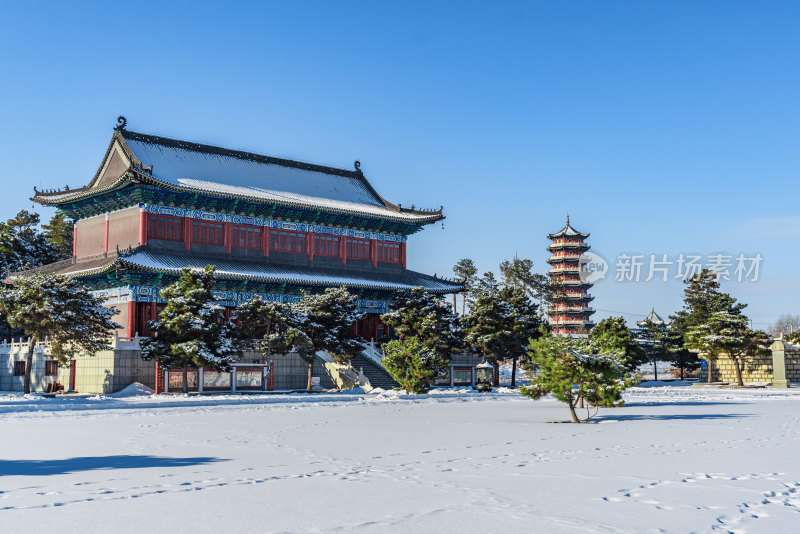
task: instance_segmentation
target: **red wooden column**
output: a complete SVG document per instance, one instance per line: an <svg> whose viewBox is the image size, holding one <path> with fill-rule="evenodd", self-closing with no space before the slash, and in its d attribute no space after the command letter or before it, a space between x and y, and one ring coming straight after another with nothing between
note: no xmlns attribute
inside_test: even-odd
<svg viewBox="0 0 800 534"><path fill-rule="evenodd" d="M223 222L224 238L224 242L226 254L231 254L232 246L232 228L233 224L230 222Z"/></svg>
<svg viewBox="0 0 800 534"><path fill-rule="evenodd" d="M400 245L400 254L402 266L404 268L406 268L407 263L406 250L406 242L402 242Z"/></svg>
<svg viewBox="0 0 800 534"><path fill-rule="evenodd" d="M186 216L183 218L183 222L184 234L183 238L185 250L191 250L192 228L192 221L190 217Z"/></svg>
<svg viewBox="0 0 800 534"><path fill-rule="evenodd" d="M77 222L73 222L73 256L77 256Z"/></svg>
<svg viewBox="0 0 800 534"><path fill-rule="evenodd" d="M128 304L128 319L127 324L128 336L132 338L135 334L136 324L136 302L132 300Z"/></svg>
<svg viewBox="0 0 800 534"><path fill-rule="evenodd" d="M139 233L139 243L146 246L148 237L148 229L149 219L148 214L145 210L140 210Z"/></svg>
<svg viewBox="0 0 800 534"><path fill-rule="evenodd" d="M371 239L370 244L370 255L372 260L372 264L376 269L378 261L378 252L377 239Z"/></svg>
<svg viewBox="0 0 800 534"><path fill-rule="evenodd" d="M109 222L110 222L107 214L106 213L104 228L104 252L106 253L108 252L109 234Z"/></svg>
<svg viewBox="0 0 800 534"><path fill-rule="evenodd" d="M263 237L262 246L263 256L268 258L270 249L271 233L270 229L268 226L264 228L262 233Z"/></svg>
<svg viewBox="0 0 800 534"><path fill-rule="evenodd" d="M347 236L343 234L340 238L340 255L342 264L346 264L347 252Z"/></svg>
<svg viewBox="0 0 800 534"><path fill-rule="evenodd" d="M308 255L308 260L313 262L314 258L314 232L306 232L306 240Z"/></svg>

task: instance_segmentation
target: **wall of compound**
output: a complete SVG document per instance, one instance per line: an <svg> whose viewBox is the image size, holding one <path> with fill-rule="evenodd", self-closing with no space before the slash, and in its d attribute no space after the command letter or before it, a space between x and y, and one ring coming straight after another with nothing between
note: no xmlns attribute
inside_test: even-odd
<svg viewBox="0 0 800 534"><path fill-rule="evenodd" d="M742 376L744 382L773 382L773 358L771 353L767 355L749 358L743 363ZM712 374L712 382L736 382L736 374L733 360L724 354L711 364ZM790 382L800 382L800 347L787 345L785 352L786 379ZM698 374L699 382L706 382L708 377L707 367L701 367Z"/></svg>

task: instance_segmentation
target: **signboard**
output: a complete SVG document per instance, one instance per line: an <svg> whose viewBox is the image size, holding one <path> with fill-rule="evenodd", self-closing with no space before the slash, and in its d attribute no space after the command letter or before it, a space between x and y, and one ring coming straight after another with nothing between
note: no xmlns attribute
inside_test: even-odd
<svg viewBox="0 0 800 534"><path fill-rule="evenodd" d="M317 376L317 377L312 376L311 381L312 387L321 385L320 384L320 377Z"/></svg>

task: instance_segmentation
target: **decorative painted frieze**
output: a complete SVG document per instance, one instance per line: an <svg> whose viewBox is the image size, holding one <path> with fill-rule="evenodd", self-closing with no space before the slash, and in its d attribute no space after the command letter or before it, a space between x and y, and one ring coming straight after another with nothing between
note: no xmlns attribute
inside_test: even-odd
<svg viewBox="0 0 800 534"><path fill-rule="evenodd" d="M152 286L142 286L132 285L92 291L93 296L105 298L107 304L120 304L130 302L137 302L148 303L153 302L165 304L166 300L160 297L160 288ZM299 295L275 294L227 291L212 291L219 305L237 307L257 295L266 301L289 303L294 303L302 301L303 297ZM387 313L389 309L389 302L381 300L366 300L358 299L357 304L360 313Z"/></svg>
<svg viewBox="0 0 800 534"><path fill-rule="evenodd" d="M177 217L188 217L193 219L220 222L230 222L236 224L249 225L281 230L305 232L365 239L374 239L384 241L401 243L407 241L407 236L371 232L354 230L310 224L281 221L265 218L223 214L175 207L160 206L147 203L139 203L139 208L148 213Z"/></svg>

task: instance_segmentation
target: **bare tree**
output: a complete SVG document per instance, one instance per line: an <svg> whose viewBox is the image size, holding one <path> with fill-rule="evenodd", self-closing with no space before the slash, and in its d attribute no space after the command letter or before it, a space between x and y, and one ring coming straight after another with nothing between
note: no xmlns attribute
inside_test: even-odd
<svg viewBox="0 0 800 534"><path fill-rule="evenodd" d="M800 331L800 315L784 313L779 316L776 320L769 328L769 333L774 336L777 337L782 334L786 337L791 335L795 332Z"/></svg>

